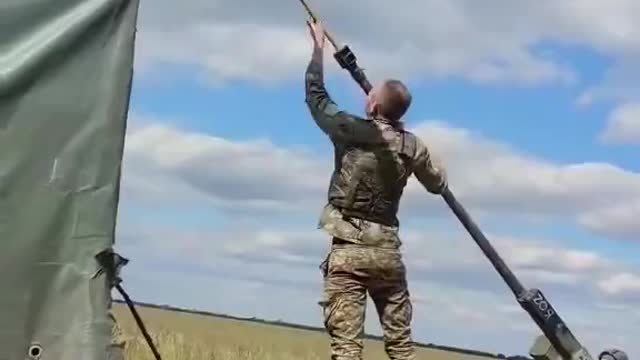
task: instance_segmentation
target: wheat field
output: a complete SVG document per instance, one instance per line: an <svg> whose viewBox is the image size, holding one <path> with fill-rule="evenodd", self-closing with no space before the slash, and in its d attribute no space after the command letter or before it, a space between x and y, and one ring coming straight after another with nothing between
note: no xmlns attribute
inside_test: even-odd
<svg viewBox="0 0 640 360"><path fill-rule="evenodd" d="M151 334L164 360L329 360L329 343L326 334L319 332L258 323L220 318L161 309L138 306L137 309ZM114 303L114 313L127 340L125 351L126 360L154 360L153 356L128 309L123 305ZM419 349L417 360L487 360L492 358L457 353L434 349ZM387 360L381 341L366 340L364 356L366 360Z"/></svg>

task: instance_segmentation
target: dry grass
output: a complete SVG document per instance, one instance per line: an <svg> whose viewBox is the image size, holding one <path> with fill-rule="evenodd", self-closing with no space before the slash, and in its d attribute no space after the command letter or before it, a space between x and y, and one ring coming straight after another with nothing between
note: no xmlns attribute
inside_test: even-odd
<svg viewBox="0 0 640 360"><path fill-rule="evenodd" d="M154 339L164 360L329 360L329 345L327 337L324 333L249 322L230 320L158 309L138 307L138 310ZM127 338L126 360L153 360L153 356L127 308L118 304L113 310ZM417 360L487 360L487 358L431 349L420 349ZM365 347L365 360L387 360L381 343L376 341L367 341Z"/></svg>

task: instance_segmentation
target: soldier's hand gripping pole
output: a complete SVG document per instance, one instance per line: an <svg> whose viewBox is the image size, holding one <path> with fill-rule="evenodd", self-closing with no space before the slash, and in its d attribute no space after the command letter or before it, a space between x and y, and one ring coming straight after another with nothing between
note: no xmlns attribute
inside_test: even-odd
<svg viewBox="0 0 640 360"><path fill-rule="evenodd" d="M331 36L325 29L325 34L329 42L331 43L335 50L334 57L340 67L348 71L352 77L367 95L369 93L372 87L364 73L363 69L360 68L357 63L357 58L350 48L346 45L340 46L333 36ZM300 0L300 1L313 22L317 22L318 20L315 14L304 0Z"/></svg>
<svg viewBox="0 0 640 360"><path fill-rule="evenodd" d="M520 282L495 250L488 240L463 207L457 200L448 187L441 193L444 200L489 260L511 290L520 305L532 318L544 334L538 337L530 351L530 355L536 360L593 360L592 356L578 341L539 289L526 289ZM325 31L326 36L336 50L334 56L339 65L344 69L348 70L352 77L360 86L367 95L371 89L371 86L362 69L358 67L355 54L344 44L341 48L332 36ZM628 360L626 354L619 350L613 349L601 353L598 360ZM312 20L316 22L317 18L304 0L300 0Z"/></svg>

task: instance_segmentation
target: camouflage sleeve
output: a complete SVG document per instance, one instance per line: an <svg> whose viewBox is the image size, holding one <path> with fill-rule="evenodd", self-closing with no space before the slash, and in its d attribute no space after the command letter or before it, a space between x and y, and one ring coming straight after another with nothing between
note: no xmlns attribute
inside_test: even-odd
<svg viewBox="0 0 640 360"><path fill-rule="evenodd" d="M425 144L416 136L416 146L414 173L419 182L431 193L436 194L440 194L448 185L447 175L444 169L440 164L436 164L431 154Z"/></svg>
<svg viewBox="0 0 640 360"><path fill-rule="evenodd" d="M377 139L378 132L374 125L364 119L350 114L339 109L336 103L332 100L325 87L323 75L323 50L315 48L313 54L312 59L308 65L305 76L305 101L317 126L334 141L346 143L354 142L363 143L374 141Z"/></svg>

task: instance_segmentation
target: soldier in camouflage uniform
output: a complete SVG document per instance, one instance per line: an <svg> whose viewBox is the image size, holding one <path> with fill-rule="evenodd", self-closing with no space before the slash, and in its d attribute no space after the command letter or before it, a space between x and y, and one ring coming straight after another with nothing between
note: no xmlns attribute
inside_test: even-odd
<svg viewBox="0 0 640 360"><path fill-rule="evenodd" d="M360 118L337 108L325 89L323 78L323 50L325 43L324 30L319 23L309 24L314 43L312 58L306 71L306 102L317 125L332 141L335 151L335 168L328 193L328 201L319 224L332 238L331 250L321 266L325 283L325 298L322 303L325 327L331 338L331 360L351 360L362 359L364 323L367 291L374 301L383 331L386 351L390 359L400 360L415 359L411 330L412 307L407 286L406 271L400 251L401 242L398 235L399 223L396 215L403 190L410 175L414 174L428 191L435 194L441 193L447 186L445 172L436 167L426 146L417 136L403 129L400 119L411 103L411 96L405 86L397 80L389 80L374 88L368 96L366 110L367 118Z"/></svg>

